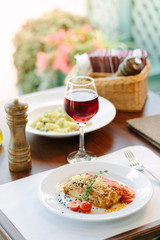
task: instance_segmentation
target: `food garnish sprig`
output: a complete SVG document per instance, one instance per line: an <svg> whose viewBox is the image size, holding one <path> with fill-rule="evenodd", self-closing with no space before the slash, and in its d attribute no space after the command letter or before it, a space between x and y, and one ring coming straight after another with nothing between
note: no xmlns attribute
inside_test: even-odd
<svg viewBox="0 0 160 240"><path fill-rule="evenodd" d="M98 176L99 175L95 174L92 179L90 179L88 184L87 185L85 190L82 196L82 199L88 201L89 199L89 193L91 192L93 184L95 183L96 179ZM103 170L105 171L99 171L99 174L108 173L108 170Z"/></svg>

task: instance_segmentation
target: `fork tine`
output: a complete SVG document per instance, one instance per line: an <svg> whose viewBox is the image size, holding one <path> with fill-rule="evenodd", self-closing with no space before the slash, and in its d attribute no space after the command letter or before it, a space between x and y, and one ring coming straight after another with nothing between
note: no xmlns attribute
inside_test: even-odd
<svg viewBox="0 0 160 240"><path fill-rule="evenodd" d="M130 150L126 150L124 153L130 164L132 166L138 165L139 163L136 159L132 152Z"/></svg>
<svg viewBox="0 0 160 240"><path fill-rule="evenodd" d="M131 166L133 166L133 164L132 159L131 159L128 151L125 151L124 153Z"/></svg>
<svg viewBox="0 0 160 240"><path fill-rule="evenodd" d="M135 158L134 154L130 151L128 152L130 152L130 156L131 156L133 160L136 165L140 164L136 158Z"/></svg>

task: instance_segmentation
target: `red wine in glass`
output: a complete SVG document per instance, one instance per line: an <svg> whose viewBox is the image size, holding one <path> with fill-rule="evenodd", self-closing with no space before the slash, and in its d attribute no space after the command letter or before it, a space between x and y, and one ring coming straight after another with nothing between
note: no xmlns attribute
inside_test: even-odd
<svg viewBox="0 0 160 240"><path fill-rule="evenodd" d="M88 90L84 90L78 89L80 90L74 90L67 93L64 100L64 105L66 113L77 122L80 123L84 123L88 121L90 119L97 113L99 105L98 101L98 97L96 93L94 91Z"/></svg>
<svg viewBox="0 0 160 240"><path fill-rule="evenodd" d="M73 163L92 160L96 158L95 154L89 151L86 151L84 145L84 128L87 121L89 120L98 112L99 104L97 91L94 79L88 76L74 76L69 79L68 79L64 96L64 108L66 113L77 122L79 129L79 150L77 151L72 152L67 156L67 160L69 163Z"/></svg>

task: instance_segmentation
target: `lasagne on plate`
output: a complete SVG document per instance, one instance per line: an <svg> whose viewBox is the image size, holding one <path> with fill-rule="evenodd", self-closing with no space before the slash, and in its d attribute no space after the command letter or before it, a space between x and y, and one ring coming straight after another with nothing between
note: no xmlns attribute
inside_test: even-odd
<svg viewBox="0 0 160 240"><path fill-rule="evenodd" d="M108 209L114 205L118 203L128 204L132 202L135 197L135 191L131 188L125 185L119 183L118 181L98 175L95 179L90 189L87 200L91 203L96 207L101 208ZM63 184L62 189L65 194L74 197L75 199L84 200L84 196L85 190L88 185L90 185L90 180L94 178L95 174L86 173L82 173L84 174L76 175L70 178Z"/></svg>

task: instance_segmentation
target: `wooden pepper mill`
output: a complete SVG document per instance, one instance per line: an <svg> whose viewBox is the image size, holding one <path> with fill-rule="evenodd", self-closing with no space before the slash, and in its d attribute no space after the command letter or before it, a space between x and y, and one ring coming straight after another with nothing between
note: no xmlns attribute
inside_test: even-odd
<svg viewBox="0 0 160 240"><path fill-rule="evenodd" d="M20 101L18 97L16 97L12 99L5 105L5 110L7 114L6 119L7 119L7 123L9 127L10 131L10 139L8 149L8 153L9 167L11 171L16 172L23 172L28 170L31 169L31 158L30 147L27 141L25 133L25 128L27 121L27 114L26 112L28 108L27 104L21 101Z"/></svg>

